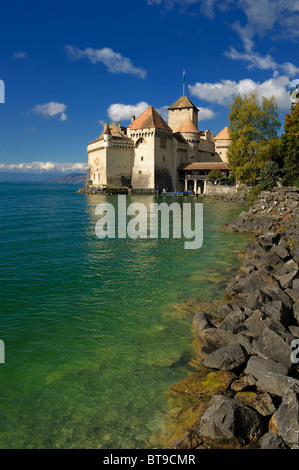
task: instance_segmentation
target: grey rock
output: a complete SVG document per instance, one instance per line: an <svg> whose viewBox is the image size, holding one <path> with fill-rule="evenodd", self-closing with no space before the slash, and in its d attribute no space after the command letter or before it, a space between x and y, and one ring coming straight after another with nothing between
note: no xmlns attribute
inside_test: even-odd
<svg viewBox="0 0 299 470"><path fill-rule="evenodd" d="M218 328L231 331L234 333L236 333L244 329L244 322L246 318L246 316L244 312L240 309L237 310L239 311L234 311L229 314L221 323Z"/></svg>
<svg viewBox="0 0 299 470"><path fill-rule="evenodd" d="M211 328L205 330L201 332L200 336L198 336L198 339L201 344L201 351L206 354L209 354L215 351L221 347L232 343L235 341L234 334L230 331L223 330L219 330L219 328Z"/></svg>
<svg viewBox="0 0 299 470"><path fill-rule="evenodd" d="M288 368L277 362L268 359L264 359L254 355L250 357L250 358L244 371L245 374L250 374L257 378L260 372L270 372L282 375L287 375L288 371Z"/></svg>
<svg viewBox="0 0 299 470"><path fill-rule="evenodd" d="M299 338L299 326L295 326L291 325L292 326L288 326L290 327L288 328L290 332L294 337L295 338Z"/></svg>
<svg viewBox="0 0 299 470"><path fill-rule="evenodd" d="M257 268L260 270L272 272L272 271L276 271L282 268L283 264L283 261L281 257L273 251L273 248L277 248L275 247L274 246L271 250L261 257L256 264Z"/></svg>
<svg viewBox="0 0 299 470"><path fill-rule="evenodd" d="M194 316L192 325L195 332L195 333L203 331L209 328L213 328L213 324L211 323L209 315L206 314L202 312L197 312Z"/></svg>
<svg viewBox="0 0 299 470"><path fill-rule="evenodd" d="M293 313L294 317L298 324L299 326L299 301L296 301L293 306Z"/></svg>
<svg viewBox="0 0 299 470"><path fill-rule="evenodd" d="M272 415L276 410L271 397L270 395L266 393L261 393L263 394L257 394L250 402L250 407L254 408L259 414L266 417Z"/></svg>
<svg viewBox="0 0 299 470"><path fill-rule="evenodd" d="M261 449L286 449L288 448L284 442L281 437L276 434L270 432L265 434L264 435L258 442L258 447Z"/></svg>
<svg viewBox="0 0 299 470"><path fill-rule="evenodd" d="M259 439L263 432L263 424L261 419L257 413L250 408L238 401L226 396L216 395L210 402L208 407L199 422L198 429L199 436L220 442L240 442L242 445Z"/></svg>
<svg viewBox="0 0 299 470"><path fill-rule="evenodd" d="M289 258L290 256L290 254L288 250L282 245L274 245L272 249L270 250L271 254L273 254L277 255L283 260L285 260Z"/></svg>
<svg viewBox="0 0 299 470"><path fill-rule="evenodd" d="M279 301L282 303L285 308L290 310L292 307L292 302L289 296L281 289L273 286L268 285L262 289L262 292L272 301Z"/></svg>
<svg viewBox="0 0 299 470"><path fill-rule="evenodd" d="M232 344L230 345L224 346L218 349L212 353L208 355L203 359L202 363L205 367L219 370L232 371L236 370L246 363L247 355L243 347L239 344Z"/></svg>
<svg viewBox="0 0 299 470"><path fill-rule="evenodd" d="M283 397L281 404L275 414L275 420L279 433L286 444L291 448L299 445L299 384L293 384L286 392Z"/></svg>
<svg viewBox="0 0 299 470"><path fill-rule="evenodd" d="M234 335L235 337L235 342L238 343L244 348L248 355L250 355L255 354L257 341L256 337L252 335L250 331L244 330Z"/></svg>
<svg viewBox="0 0 299 470"><path fill-rule="evenodd" d="M282 397L290 386L294 384L299 384L299 380L288 376L277 374L270 372L260 372L257 376L256 386L258 391L264 392L274 396Z"/></svg>
<svg viewBox="0 0 299 470"><path fill-rule="evenodd" d="M280 271L280 276L284 276L283 275L296 271L294 272L298 272L298 264L292 259L290 259L284 264Z"/></svg>
<svg viewBox="0 0 299 470"><path fill-rule="evenodd" d="M282 288L287 289L285 288L290 288L294 279L298 274L298 271L292 271L278 277L278 279Z"/></svg>
<svg viewBox="0 0 299 470"><path fill-rule="evenodd" d="M256 380L253 376L249 375L245 375L240 378L232 382L231 387L231 389L237 392L245 390L252 387L256 385Z"/></svg>
<svg viewBox="0 0 299 470"><path fill-rule="evenodd" d="M281 323L285 326L289 326L291 324L292 320L291 310L284 304L280 300L276 300L276 301L269 302L262 307L262 310L268 317Z"/></svg>
<svg viewBox="0 0 299 470"><path fill-rule="evenodd" d="M282 326L275 324L272 320L272 323L268 326L265 329L259 338L257 344L257 354L261 357L267 359L271 359L283 365L288 368L291 366L291 346L290 346L293 336L289 333Z"/></svg>
<svg viewBox="0 0 299 470"><path fill-rule="evenodd" d="M245 320L244 325L248 330L249 330L255 335L259 336L270 323L272 321L266 315L259 310L254 310L252 314Z"/></svg>
<svg viewBox="0 0 299 470"><path fill-rule="evenodd" d="M299 264L299 248L295 248L294 252L293 253L293 258L296 263Z"/></svg>
<svg viewBox="0 0 299 470"><path fill-rule="evenodd" d="M260 309L262 305L263 305L268 301L270 300L266 293L261 291L262 290L258 290L257 292L252 293L248 294L248 295L244 303L244 309L247 310L245 309L253 310Z"/></svg>

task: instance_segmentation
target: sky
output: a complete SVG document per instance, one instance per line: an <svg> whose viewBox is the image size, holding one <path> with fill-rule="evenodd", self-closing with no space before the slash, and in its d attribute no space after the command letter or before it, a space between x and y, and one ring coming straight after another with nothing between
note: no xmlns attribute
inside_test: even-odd
<svg viewBox="0 0 299 470"><path fill-rule="evenodd" d="M102 132L104 122L121 121L122 125L128 125L132 114L139 116L151 103L167 122L167 110L183 93L183 71L185 70L185 93L199 109L199 130L211 130L215 135L229 124L230 106L237 94L243 95L256 91L261 96L277 98L283 132L283 118L290 109L291 101L289 93L291 85L299 81L299 0L116 0L112 1L13 0L0 3L0 171L35 172L83 172L87 165L87 144Z"/></svg>

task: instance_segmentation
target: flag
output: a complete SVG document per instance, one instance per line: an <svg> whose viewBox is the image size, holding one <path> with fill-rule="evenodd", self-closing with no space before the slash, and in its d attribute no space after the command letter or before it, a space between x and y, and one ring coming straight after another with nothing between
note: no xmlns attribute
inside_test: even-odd
<svg viewBox="0 0 299 470"><path fill-rule="evenodd" d="M183 85L185 82L185 69L183 72Z"/></svg>

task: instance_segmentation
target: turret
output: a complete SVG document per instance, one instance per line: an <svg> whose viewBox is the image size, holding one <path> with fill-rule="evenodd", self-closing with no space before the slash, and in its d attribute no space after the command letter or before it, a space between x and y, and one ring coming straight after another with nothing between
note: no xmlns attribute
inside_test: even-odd
<svg viewBox="0 0 299 470"><path fill-rule="evenodd" d="M104 133L104 145L105 147L109 147L109 144L111 140L111 132L108 124L107 123Z"/></svg>

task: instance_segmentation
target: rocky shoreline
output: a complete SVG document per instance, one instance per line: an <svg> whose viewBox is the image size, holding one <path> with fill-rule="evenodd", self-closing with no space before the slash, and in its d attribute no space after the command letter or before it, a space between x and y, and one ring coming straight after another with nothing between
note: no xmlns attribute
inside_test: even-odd
<svg viewBox="0 0 299 470"><path fill-rule="evenodd" d="M197 369L190 376L172 385L169 392L192 398L192 407L180 410L175 417L176 431L169 436L163 446L175 449L233 448L286 449L299 449L299 188L280 188L270 192L263 192L248 212L242 212L237 219L226 225L225 229L237 232L253 232L255 237L242 255L242 265L238 274L231 281L226 290L226 301L218 306L214 314L199 311L194 314L193 325L197 353L190 365Z"/></svg>

